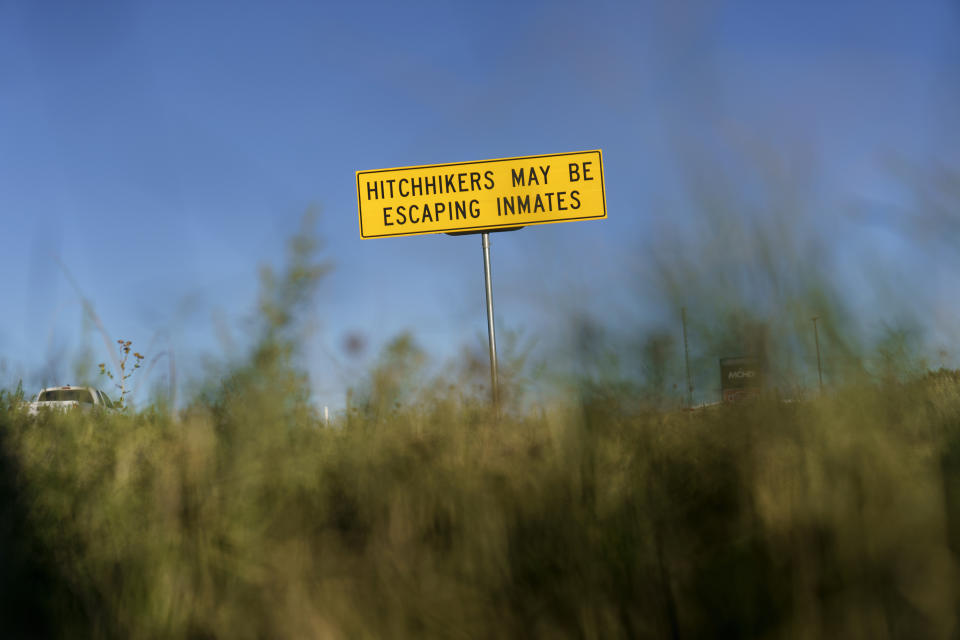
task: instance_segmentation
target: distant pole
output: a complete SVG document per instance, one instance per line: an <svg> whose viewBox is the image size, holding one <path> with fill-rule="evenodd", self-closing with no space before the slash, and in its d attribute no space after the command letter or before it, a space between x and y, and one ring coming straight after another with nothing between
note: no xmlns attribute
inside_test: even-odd
<svg viewBox="0 0 960 640"><path fill-rule="evenodd" d="M346 412L345 413L345 420L344 424L347 429L351 429L352 406L353 388L348 388L346 392L345 405Z"/></svg>
<svg viewBox="0 0 960 640"><path fill-rule="evenodd" d="M822 375L821 361L817 325L818 315L811 318L813 323L817 356L818 376L820 394L823 390Z"/></svg>
<svg viewBox="0 0 960 640"><path fill-rule="evenodd" d="M482 246L483 252L487 318L492 391L492 399L495 409L499 411L499 396L497 362L493 306L490 255L489 232L482 232Z"/></svg>
<svg viewBox="0 0 960 640"><path fill-rule="evenodd" d="M682 331L683 335L684 351L687 383L688 387L688 398L689 406L693 407L693 387L691 379L689 363L688 345L686 323L686 316L685 307L681 307Z"/></svg>

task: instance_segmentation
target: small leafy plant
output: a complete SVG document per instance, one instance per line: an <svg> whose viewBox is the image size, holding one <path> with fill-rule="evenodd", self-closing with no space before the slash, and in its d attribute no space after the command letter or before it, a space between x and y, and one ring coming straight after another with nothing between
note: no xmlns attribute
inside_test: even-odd
<svg viewBox="0 0 960 640"><path fill-rule="evenodd" d="M108 377L120 391L120 396L117 404L122 408L126 406L126 397L132 392L128 387L127 382L140 367L145 356L135 351L131 353L132 341L121 339L117 341L122 355L119 360L119 373L115 376L113 372L107 367L105 363L99 363L99 373ZM129 358L132 356L134 360L128 368Z"/></svg>

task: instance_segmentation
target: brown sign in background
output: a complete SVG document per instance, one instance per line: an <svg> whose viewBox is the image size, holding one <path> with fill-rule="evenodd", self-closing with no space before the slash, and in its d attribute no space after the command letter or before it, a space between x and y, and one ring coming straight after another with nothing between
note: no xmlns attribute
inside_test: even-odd
<svg viewBox="0 0 960 640"><path fill-rule="evenodd" d="M733 358L720 358L722 400L726 402L738 400L758 395L763 387L763 372L759 359L750 357L737 357Z"/></svg>

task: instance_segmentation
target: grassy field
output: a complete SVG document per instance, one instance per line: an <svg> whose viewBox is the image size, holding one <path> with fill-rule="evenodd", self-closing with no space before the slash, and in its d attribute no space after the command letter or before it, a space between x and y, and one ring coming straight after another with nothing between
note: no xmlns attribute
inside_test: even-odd
<svg viewBox="0 0 960 640"><path fill-rule="evenodd" d="M635 638L955 638L960 631L960 372L905 365L914 349L902 339L881 345L873 374L842 338L839 306L821 339L849 373L829 369L831 386L825 394L769 395L747 403L685 411L667 384L676 344L654 335L635 358L647 381L605 370L603 352L609 351L596 331L580 331L581 373L562 380L565 393L539 403L512 392L498 417L485 403L483 365L445 373L454 386L423 379L422 354L408 336L391 342L344 412L325 425L310 400L308 381L297 365L303 318L327 266L314 260L316 243L305 233L292 240L290 264L280 276L265 268L252 351L213 370L176 413L165 409L164 398L122 414L26 415L17 391L0 391L0 635L4 638ZM760 335L760 351L786 362L800 329L764 333L735 313L701 351L725 352ZM534 384L506 348L501 374L511 392ZM803 308L832 308L829 298ZM780 355L764 346L786 344Z"/></svg>
<svg viewBox="0 0 960 640"><path fill-rule="evenodd" d="M772 396L743 406L722 406L695 412L644 410L622 394L584 384L578 404L495 418L479 400L436 395L411 406L376 401L375 395L326 427L290 388L296 379L250 367L234 374L178 418L156 408L120 416L26 416L7 392L0 410L3 636L10 637L191 638L651 637L886 638L955 636L960 595L960 387L956 373L940 372L909 381L851 387L802 403L782 403Z"/></svg>

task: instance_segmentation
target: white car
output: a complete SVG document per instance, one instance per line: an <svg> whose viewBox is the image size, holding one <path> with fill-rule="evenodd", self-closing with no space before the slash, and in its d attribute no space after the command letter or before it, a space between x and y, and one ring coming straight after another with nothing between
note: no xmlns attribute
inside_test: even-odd
<svg viewBox="0 0 960 640"><path fill-rule="evenodd" d="M28 414L37 415L41 409L58 410L63 411L76 408L87 411L95 407L109 411L116 411L116 406L105 393L96 388L72 386L53 387L42 389L28 406Z"/></svg>

